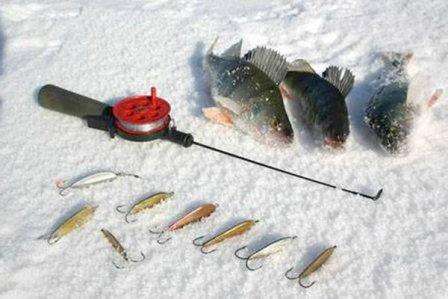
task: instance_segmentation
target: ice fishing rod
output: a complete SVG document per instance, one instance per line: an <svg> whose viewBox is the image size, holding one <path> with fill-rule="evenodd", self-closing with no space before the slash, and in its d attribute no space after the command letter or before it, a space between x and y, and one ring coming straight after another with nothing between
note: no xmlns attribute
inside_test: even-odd
<svg viewBox="0 0 448 299"><path fill-rule="evenodd" d="M112 139L117 135L128 140L141 142L159 139L165 139L186 147L194 145L276 171L318 184L335 189L374 200L378 200L382 193L382 188L374 196L344 188L291 172L259 162L207 145L195 141L192 135L177 130L170 116L171 106L167 101L157 96L155 87L151 87L151 95L138 95L125 98L121 100L112 107L104 103L72 92L53 85L45 85L38 92L38 103L43 107L51 110L81 118L87 121L87 127L107 131Z"/></svg>

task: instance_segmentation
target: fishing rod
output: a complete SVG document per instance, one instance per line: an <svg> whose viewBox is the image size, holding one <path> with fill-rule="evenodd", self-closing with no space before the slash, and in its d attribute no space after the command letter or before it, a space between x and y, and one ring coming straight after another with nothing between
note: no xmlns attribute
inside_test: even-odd
<svg viewBox="0 0 448 299"><path fill-rule="evenodd" d="M45 85L38 92L38 102L42 107L86 120L88 127L105 131L107 131L112 139L117 135L128 140L140 142L162 139L173 142L187 148L194 145L250 163L301 179L334 189L338 189L351 194L356 195L376 201L381 196L383 189L379 190L375 195L370 195L360 192L340 187L315 179L304 176L247 158L195 141L191 134L178 131L170 115L171 107L167 101L157 96L155 87L151 87L151 95L140 95L132 96L122 99L112 107L102 102L77 94L54 85Z"/></svg>

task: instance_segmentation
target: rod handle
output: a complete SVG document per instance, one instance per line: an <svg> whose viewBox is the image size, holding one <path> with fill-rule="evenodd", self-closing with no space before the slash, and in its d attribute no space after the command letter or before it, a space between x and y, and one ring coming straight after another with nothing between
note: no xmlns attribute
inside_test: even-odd
<svg viewBox="0 0 448 299"><path fill-rule="evenodd" d="M97 116L102 115L109 106L106 104L90 98L77 94L54 85L45 85L38 91L38 101L39 105L47 109L81 118L84 118L88 116Z"/></svg>
<svg viewBox="0 0 448 299"><path fill-rule="evenodd" d="M191 134L182 132L175 129L170 129L164 137L166 139L172 142L176 143L185 147L189 147L193 144L194 140L193 136Z"/></svg>

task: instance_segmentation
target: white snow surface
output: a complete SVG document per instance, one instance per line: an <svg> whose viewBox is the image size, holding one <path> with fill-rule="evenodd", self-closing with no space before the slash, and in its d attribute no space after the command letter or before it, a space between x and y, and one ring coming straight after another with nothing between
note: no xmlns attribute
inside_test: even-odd
<svg viewBox="0 0 448 299"><path fill-rule="evenodd" d="M273 1L163 1L129 1L107 0L80 1L32 0L2 0L0 4L0 248L0 296L6 298L91 297L211 298L342 297L446 297L448 278L448 174L448 104L446 95L448 78L448 5L446 0L420 1L397 0ZM355 86L347 99L351 121L351 134L344 152L331 152L299 137L291 147L273 149L229 128L208 122L201 114L201 108L211 104L201 64L204 52L216 36L221 37L216 50L221 51L243 37L243 51L262 45L276 49L290 60L305 58L321 73L329 64L350 68L356 76ZM88 128L81 120L40 108L36 99L37 90L47 82L111 104L126 96L149 92L150 86L157 86L160 96L169 100L179 129L192 133L198 141L276 166L342 186L373 194L380 188L384 188L383 198L375 202L280 174L194 146L186 149L166 141L135 143L118 138L111 140L106 133ZM430 89L443 88L446 94L435 107L421 118L413 135L411 153L393 158L383 152L362 122L364 108L374 90L379 68L379 52L412 50L417 58L414 67L431 78ZM150 227L166 225L199 203L219 203L217 211L207 219L178 231L166 245L158 245L147 231ZM251 251L279 237L299 236L284 252L263 261L263 269L250 273L233 255L234 250L248 243ZM71 196L60 197L54 183L58 179L69 179L104 170L132 172L144 176L143 181L127 177L74 192ZM246 235L224 242L214 254L204 255L190 241L203 233L209 236L243 219L261 219ZM99 206L92 221L51 246L37 237L47 234L85 202ZM131 204L145 196L160 191L175 191L173 199L138 217L137 223L126 224L114 208L120 204ZM338 246L330 260L309 279L318 281L311 289L305 289L282 276L293 265L299 271L324 249L333 245ZM122 270L115 269L111 262L120 260L99 232L102 227L111 230L134 257L142 250L148 259Z"/></svg>

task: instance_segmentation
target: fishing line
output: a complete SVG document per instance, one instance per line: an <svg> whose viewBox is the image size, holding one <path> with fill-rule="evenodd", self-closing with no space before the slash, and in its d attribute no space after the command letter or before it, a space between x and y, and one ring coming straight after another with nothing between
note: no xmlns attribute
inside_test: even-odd
<svg viewBox="0 0 448 299"><path fill-rule="evenodd" d="M383 189L380 189L375 196L368 195L363 193L348 189L344 188L341 188L331 184L301 175L285 170L272 166L243 157L223 150L194 141L193 140L193 144L225 155L242 160L246 162L255 164L259 166L263 167L285 174L315 183L328 187L341 190L349 193L371 199L375 201L381 196Z"/></svg>

